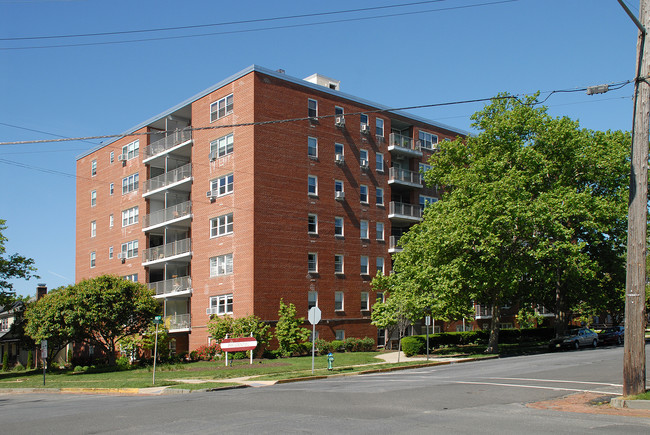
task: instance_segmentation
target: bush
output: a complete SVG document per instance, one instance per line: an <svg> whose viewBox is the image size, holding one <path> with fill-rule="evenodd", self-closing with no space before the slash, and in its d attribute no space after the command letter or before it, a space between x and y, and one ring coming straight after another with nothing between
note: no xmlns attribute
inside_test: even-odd
<svg viewBox="0 0 650 435"><path fill-rule="evenodd" d="M25 371L25 367L22 364L18 363L17 363L13 370L19 372Z"/></svg>
<svg viewBox="0 0 650 435"><path fill-rule="evenodd" d="M3 355L2 364L2 371L7 371L9 370L8 357L8 353L6 350Z"/></svg>
<svg viewBox="0 0 650 435"><path fill-rule="evenodd" d="M77 373L81 373L85 371L84 368L85 367L79 366L75 366L73 370L73 372Z"/></svg>
<svg viewBox="0 0 650 435"><path fill-rule="evenodd" d="M130 368L131 364L130 359L126 356L122 356L116 360L116 365L119 371L120 370L127 370Z"/></svg>
<svg viewBox="0 0 650 435"><path fill-rule="evenodd" d="M338 340L334 340L329 344L331 344L332 352L344 352L345 350L345 348L344 341Z"/></svg>
<svg viewBox="0 0 650 435"><path fill-rule="evenodd" d="M357 352L360 346L359 344L360 340L356 338L352 337L350 338L346 338L343 342L346 351L349 352Z"/></svg>
<svg viewBox="0 0 650 435"><path fill-rule="evenodd" d="M420 354L425 352L426 346L426 340L421 336L408 336L402 338L401 342L401 346L403 353L404 351L405 356L409 357Z"/></svg>
<svg viewBox="0 0 650 435"><path fill-rule="evenodd" d="M28 354L27 365L27 369L30 369L30 371L33 367L33 351L29 349Z"/></svg>
<svg viewBox="0 0 650 435"><path fill-rule="evenodd" d="M364 337L364 338L359 340L359 351L364 352L369 352L375 350L375 346L376 348L375 342L372 338L368 337Z"/></svg>
<svg viewBox="0 0 650 435"><path fill-rule="evenodd" d="M192 352L196 352L196 360L210 361L214 360L216 353L220 351L220 346L217 344L213 344L209 345L205 345L198 348Z"/></svg>

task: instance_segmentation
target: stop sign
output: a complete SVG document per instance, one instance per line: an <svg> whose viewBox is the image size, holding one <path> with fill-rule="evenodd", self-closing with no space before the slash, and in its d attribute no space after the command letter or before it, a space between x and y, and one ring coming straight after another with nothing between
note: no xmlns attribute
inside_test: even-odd
<svg viewBox="0 0 650 435"><path fill-rule="evenodd" d="M319 323L321 319L321 310L317 307L313 307L309 310L308 314L308 318L309 322L313 325L315 325Z"/></svg>

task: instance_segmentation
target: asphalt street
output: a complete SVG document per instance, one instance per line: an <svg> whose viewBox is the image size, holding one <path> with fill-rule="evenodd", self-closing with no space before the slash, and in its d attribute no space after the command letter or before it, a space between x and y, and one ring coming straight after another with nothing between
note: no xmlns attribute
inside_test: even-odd
<svg viewBox="0 0 650 435"><path fill-rule="evenodd" d="M583 433L650 434L650 419L634 417L586 414L527 408L526 403L556 398L579 392L592 392L606 397L621 393L623 347L603 348L508 358L368 375L341 377L263 387L169 396L104 396L49 394L0 394L0 432L10 434L84 434L107 433L139 434L196 433L345 433L372 434L417 433L462 434L497 433L501 434L546 433L579 434Z"/></svg>

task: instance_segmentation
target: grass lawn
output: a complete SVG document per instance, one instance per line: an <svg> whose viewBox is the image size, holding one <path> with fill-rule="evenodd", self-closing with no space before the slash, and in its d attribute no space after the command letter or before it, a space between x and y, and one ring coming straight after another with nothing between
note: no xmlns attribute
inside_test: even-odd
<svg viewBox="0 0 650 435"><path fill-rule="evenodd" d="M156 372L156 386L176 386L180 388L195 389L237 384L229 383L208 382L215 380L226 380L239 377L260 376L260 380L273 380L307 376L311 376L311 357L303 357L263 360L254 360L253 364L249 366L249 360L234 360L232 366L226 367L223 361L209 362L199 362L183 364L158 366ZM76 373L70 371L50 372L46 374L46 388L143 388L152 386L152 367L124 371ZM327 356L319 356L315 358L316 375L331 373L344 373L375 368L371 364L383 367L392 365L383 364L376 358L379 352L358 352L356 353L335 353L334 371L327 372ZM42 371L0 372L0 388L43 388ZM198 384L179 383L178 379L191 379L208 381ZM362 367L350 367L362 364Z"/></svg>

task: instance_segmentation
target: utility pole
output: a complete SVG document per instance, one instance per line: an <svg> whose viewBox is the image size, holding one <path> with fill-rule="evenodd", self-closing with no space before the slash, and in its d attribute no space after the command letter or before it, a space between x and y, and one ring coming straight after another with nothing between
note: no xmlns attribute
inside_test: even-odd
<svg viewBox="0 0 650 435"><path fill-rule="evenodd" d="M648 154L650 111L650 85L646 80L649 74L650 44L645 43L646 29L650 27L650 0L640 0L639 19L637 20L622 0L617 0L639 28L635 76L634 109L631 154L631 168L629 201L627 263L625 319L625 339L623 373L623 395L627 396L645 393L646 372L645 341L646 313L645 304L646 264L647 192Z"/></svg>

